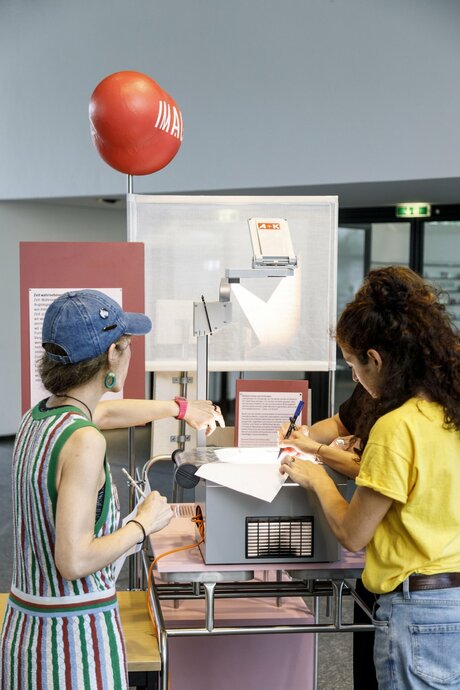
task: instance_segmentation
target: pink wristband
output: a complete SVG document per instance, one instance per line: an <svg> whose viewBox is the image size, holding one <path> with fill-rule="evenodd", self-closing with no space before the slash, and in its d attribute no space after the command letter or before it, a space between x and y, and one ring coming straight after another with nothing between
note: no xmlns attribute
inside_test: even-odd
<svg viewBox="0 0 460 690"><path fill-rule="evenodd" d="M179 396L175 396L174 400L179 407L179 412L178 414L175 418L179 420L183 420L185 418L187 411L188 406L188 402L186 398Z"/></svg>

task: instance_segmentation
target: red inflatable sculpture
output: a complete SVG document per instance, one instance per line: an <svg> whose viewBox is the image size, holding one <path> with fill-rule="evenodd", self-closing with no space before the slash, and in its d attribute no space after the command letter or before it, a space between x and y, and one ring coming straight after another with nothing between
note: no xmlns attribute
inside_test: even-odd
<svg viewBox="0 0 460 690"><path fill-rule="evenodd" d="M91 97L89 111L92 139L102 159L112 167L121 172L132 175L146 175L162 169L173 159L181 145L183 134L183 122L181 112L174 100L152 79L144 74L133 71L121 71L108 76L98 84Z"/></svg>

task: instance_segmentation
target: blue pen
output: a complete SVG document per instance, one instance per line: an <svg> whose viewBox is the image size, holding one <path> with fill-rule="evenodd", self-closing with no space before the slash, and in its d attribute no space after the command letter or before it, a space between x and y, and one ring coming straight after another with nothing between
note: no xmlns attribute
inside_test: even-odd
<svg viewBox="0 0 460 690"><path fill-rule="evenodd" d="M296 421L300 414L304 406L304 402L300 401L297 406L293 416L288 419L290 419L290 423L285 436L284 439L288 439L296 426ZM283 450L279 449L278 458Z"/></svg>

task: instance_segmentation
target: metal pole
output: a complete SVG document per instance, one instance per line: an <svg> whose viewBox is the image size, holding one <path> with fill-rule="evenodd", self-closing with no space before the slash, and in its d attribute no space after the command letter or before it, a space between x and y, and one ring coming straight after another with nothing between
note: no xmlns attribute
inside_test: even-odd
<svg viewBox="0 0 460 690"><path fill-rule="evenodd" d="M319 637L317 632L313 636L313 690L317 690L318 686L318 678L319 656ZM320 597L315 596L313 598L314 620L316 625L320 625Z"/></svg>
<svg viewBox="0 0 460 690"><path fill-rule="evenodd" d="M335 393L335 371L329 371L329 397L328 406L329 416L332 417L334 413Z"/></svg>
<svg viewBox="0 0 460 690"><path fill-rule="evenodd" d="M129 589L134 589L139 587L141 578L140 563L139 554L134 554L129 560ZM128 444L129 470L132 477L135 477L135 450L134 427L130 427L128 431ZM129 513L133 510L135 503L135 489L133 485L130 485L129 494ZM133 176L128 174L127 177L127 193L128 195L133 193Z"/></svg>
<svg viewBox="0 0 460 690"><path fill-rule="evenodd" d="M197 377L196 394L197 400L208 400L208 335L199 335L197 338ZM206 447L206 439L205 430L197 431L197 447Z"/></svg>
<svg viewBox="0 0 460 690"><path fill-rule="evenodd" d="M334 623L338 630L342 627L343 617L342 609L343 601L343 596L342 598L344 584L344 580L338 581L332 580L331 584L334 591L334 601L335 605L334 614Z"/></svg>
<svg viewBox="0 0 460 690"><path fill-rule="evenodd" d="M141 577L140 553L135 553L129 559L129 589L140 589ZM128 448L129 470L130 475L134 478L136 475L135 448L135 427L129 427L128 432ZM136 502L135 486L130 483L129 494L129 514L133 510Z"/></svg>
<svg viewBox="0 0 460 690"><path fill-rule="evenodd" d="M150 589L148 592L153 613L157 633L158 645L161 659L160 680L160 690L168 690L169 682L169 670L168 635L159 599L156 590L154 582L152 581ZM143 563L147 576L149 568L144 554Z"/></svg>
<svg viewBox="0 0 460 690"><path fill-rule="evenodd" d="M178 447L181 451L185 450L185 437L187 428L185 420L181 420L179 423L179 439ZM187 398L188 378L188 373L188 371L181 372L180 379L180 396L186 398Z"/></svg>
<svg viewBox="0 0 460 690"><path fill-rule="evenodd" d="M216 585L216 581L211 583L203 583L205 595L206 605L205 610L206 624L206 628L210 633L214 628L214 594Z"/></svg>
<svg viewBox="0 0 460 690"><path fill-rule="evenodd" d="M160 674L161 690L169 690L169 664L168 641L168 635L165 629L162 629L159 634L159 641L161 661L161 670Z"/></svg>

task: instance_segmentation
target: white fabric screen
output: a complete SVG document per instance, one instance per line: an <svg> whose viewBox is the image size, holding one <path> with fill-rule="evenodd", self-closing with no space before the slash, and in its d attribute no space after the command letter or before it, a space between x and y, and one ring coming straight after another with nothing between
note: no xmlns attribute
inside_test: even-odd
<svg viewBox="0 0 460 690"><path fill-rule="evenodd" d="M249 218L286 218L298 264L294 277L249 279L232 288L233 322L209 338L209 369L219 371L329 371L335 369L335 344L331 336L336 314L337 235L337 197L168 196L129 195L128 199L128 240L145 243L146 310L153 322L153 331L146 339L147 370L158 371L192 370L196 368L196 340L193 335L193 303L204 297L207 302L218 301L220 282L227 269L247 269L251 267L252 253L248 223Z"/></svg>

